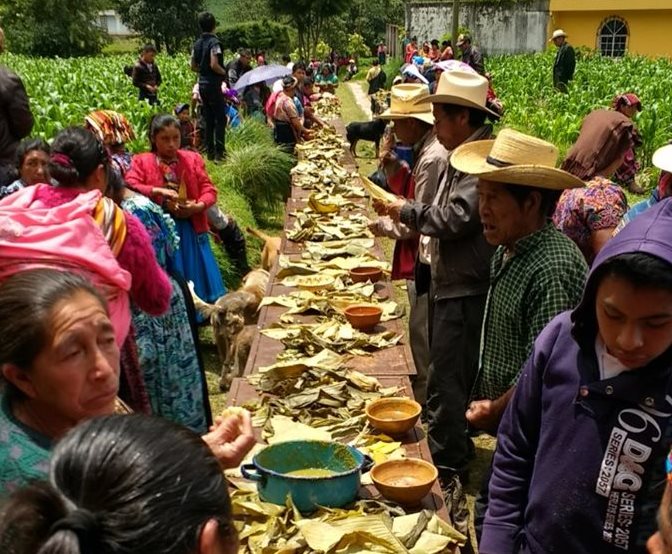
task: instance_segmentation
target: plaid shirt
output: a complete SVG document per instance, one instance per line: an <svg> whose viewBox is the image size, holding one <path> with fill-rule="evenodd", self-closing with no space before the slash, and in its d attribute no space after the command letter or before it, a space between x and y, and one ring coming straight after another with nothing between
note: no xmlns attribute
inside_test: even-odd
<svg viewBox="0 0 672 554"><path fill-rule="evenodd" d="M548 223L540 230L518 241L512 254L507 254L505 248L500 246L494 254L491 264L491 281L483 325L480 354L479 373L476 383L474 398L494 400L502 395L517 382L520 373L531 352L536 337L555 315L577 305L581 298L588 268L583 256L574 243Z"/></svg>

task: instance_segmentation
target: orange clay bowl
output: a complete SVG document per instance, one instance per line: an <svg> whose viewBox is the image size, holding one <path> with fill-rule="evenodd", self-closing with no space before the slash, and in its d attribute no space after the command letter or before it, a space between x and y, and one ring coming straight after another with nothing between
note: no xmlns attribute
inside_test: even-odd
<svg viewBox="0 0 672 554"><path fill-rule="evenodd" d="M380 322L383 311L379 306L371 305L349 305L344 312L346 318L352 327L359 330L364 330L373 328Z"/></svg>
<svg viewBox="0 0 672 554"><path fill-rule="evenodd" d="M420 404L411 399L402 397L394 397L390 398L381 398L373 401L368 404L365 409L366 414L369 421L375 428L382 432L392 436L398 436L404 434L414 427L420 415L422 409Z"/></svg>
<svg viewBox="0 0 672 554"><path fill-rule="evenodd" d="M374 283L378 281L382 278L383 273L382 269L374 267L357 267L350 270L349 275L353 283L364 282L370 281Z"/></svg>
<svg viewBox="0 0 672 554"><path fill-rule="evenodd" d="M404 506L417 506L431 489L438 476L438 470L430 463L420 459L412 458L389 460L375 465L370 472L371 477L376 487L383 497Z"/></svg>

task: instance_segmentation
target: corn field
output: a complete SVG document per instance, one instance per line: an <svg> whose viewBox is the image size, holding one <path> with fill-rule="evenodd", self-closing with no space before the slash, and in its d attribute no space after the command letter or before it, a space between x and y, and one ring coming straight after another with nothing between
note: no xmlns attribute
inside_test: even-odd
<svg viewBox="0 0 672 554"><path fill-rule="evenodd" d="M82 125L86 114L95 109L112 109L124 114L130 120L138 138L128 146L135 151L146 149L148 142L147 135L149 120L157 110L171 112L177 103L190 102L191 91L197 76L190 69L188 55L184 54L173 57L158 55L157 60L164 81L159 90L160 109L150 107L147 103L138 101L137 90L123 70L125 65L132 65L137 59L132 56L118 56L60 59L43 59L7 54L0 61L8 66L21 76L30 98L31 108L35 118L34 134L50 139L61 129L69 125Z"/></svg>
<svg viewBox="0 0 672 554"><path fill-rule="evenodd" d="M651 174L650 158L655 149L672 139L672 61L664 59L653 60L640 57L612 59L581 51L577 56L577 71L568 94L560 94L553 89L551 79L554 51L536 54L492 57L486 60L486 67L493 75L493 85L505 105L506 115L501 123L555 143L563 155L576 138L584 116L593 109L610 106L612 98L618 93L633 92L639 96L644 110L637 115L636 124L645 142L637 152L645 173ZM82 123L84 115L94 109L106 108L120 111L128 117L139 137L130 145L132 150L141 150L147 147L146 133L150 116L157 110L137 100L137 91L123 71L123 67L136 61L132 55L66 59L41 59L7 54L1 60L21 76L31 98L31 106L36 119L35 133L48 139L64 126ZM179 102L189 102L191 89L196 79L189 67L188 54L182 54L175 57L161 55L156 58L164 79L159 93L162 111L170 111Z"/></svg>
<svg viewBox="0 0 672 554"><path fill-rule="evenodd" d="M486 69L493 74L493 86L504 104L506 112L502 124L550 141L557 145L563 156L577 137L582 120L591 110L611 106L611 101L616 94L631 92L636 94L642 102L643 109L636 117L635 123L643 139L643 146L636 151L645 172L651 173L650 165L653 152L672 139L672 60L662 59L653 60L640 57L629 57L618 59L604 58L598 55L582 53L577 53L577 71L567 94L559 93L552 88L552 67L554 59L554 52L539 54L494 57L486 60Z"/></svg>

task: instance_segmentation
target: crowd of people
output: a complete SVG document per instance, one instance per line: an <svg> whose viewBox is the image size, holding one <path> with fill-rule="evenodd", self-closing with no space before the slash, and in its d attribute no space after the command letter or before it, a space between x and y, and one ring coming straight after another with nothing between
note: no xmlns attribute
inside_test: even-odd
<svg viewBox="0 0 672 554"><path fill-rule="evenodd" d="M198 322L187 280L203 300L214 302L227 292L210 245L210 233L216 234L241 274L248 271L244 236L232 217L218 207L216 189L198 152L184 147L183 106L173 114L157 113L150 122L148 152L131 155L126 146L136 135L124 115L107 109L90 112L80 124L60 130L50 143L30 136L34 121L26 92L19 77L0 65L1 112L0 119L0 325L7 334L0 350L1 385L0 412L0 496L3 501L30 481L47 479L54 445L80 422L98 416L132 412L152 415L201 437L221 467L236 467L255 442L249 415L212 419L197 329ZM157 106L160 76L152 48L145 47L132 73L134 84L139 84L141 100ZM73 518L72 500L58 496L73 526L66 529L78 536L80 530ZM3 527L0 550L17 552L12 534ZM36 537L30 536L24 552L36 552ZM73 542L67 536L56 543L61 546ZM74 472L67 479L80 483ZM5 38L0 30L0 52ZM226 494L218 501L228 505Z"/></svg>
<svg viewBox="0 0 672 554"><path fill-rule="evenodd" d="M239 87L239 80L251 71L269 65L262 50L255 56L246 48L239 49L232 60L224 62L224 49L215 32L217 22L211 13L204 12L198 20L202 35L193 45L191 67L198 77L191 93L191 102L176 105L172 111L181 122L182 148L203 150L209 160L220 161L226 157L225 138L227 129L240 126L242 116L256 117L273 129L276 142L291 153L295 144L311 135L307 131L313 126L323 124L314 114L311 104L316 101L325 93L334 94L339 84L338 69L347 64L346 80L358 73L355 59L345 59L333 51L322 62L314 58L308 63L300 61L293 63L289 56L283 56L282 62L287 71L284 76L292 76L296 80L291 82L280 77L270 84L264 76ZM159 68L155 60L156 50L152 44L143 47L135 65L126 67L125 71L138 89L138 98L153 105L160 104L158 90L162 80ZM385 63L386 49L382 42L378 47L377 59ZM285 95L291 102L284 102Z"/></svg>
<svg viewBox="0 0 672 554"><path fill-rule="evenodd" d="M378 168L384 185L398 197L394 202L373 201L372 234L395 239L391 276L406 281L410 305L409 338L418 376L413 384L415 396L424 406L430 450L447 497L455 499L472 473L475 432L497 436L497 449L476 504L476 531L480 553L605 552L671 552L672 544L672 253L666 225L672 224L672 145L659 145L652 162L661 174L651 197L631 207L622 187L632 190L637 168L635 149L642 142L632 119L643 105L635 93L616 94L612 106L587 113L578 138L558 168L559 149L550 142L507 128L493 130L503 111L484 72L482 57L467 35L459 37L462 61L453 60L452 44L407 42L407 62L380 118L391 123ZM124 115L108 110L92 111L80 125L61 130L50 144L30 136L33 118L21 79L0 65L1 101L12 109L0 111L0 263L0 497L9 497L0 526L0 550L10 552L236 552L237 540L223 468L236 467L255 443L249 413L211 420L198 344L197 319L186 281L193 282L197 295L210 303L226 292L210 246L209 232L217 234L243 273L247 268L244 240L234 220L217 206L217 191L190 136L188 104L154 116L149 129L150 151L131 156L125 146L135 135ZM315 83L325 92L337 86L334 67L295 62L278 84L242 93L272 123L277 141L290 148L324 124L310 107ZM248 51L225 66L212 13L199 16L202 35L194 46L191 63L205 122L205 153L215 161L224 156L227 92L251 69ZM152 48L145 48L131 74L142 100L157 105L161 79ZM368 81L384 88L385 46L380 44ZM564 33L555 33L556 46L567 46Z"/></svg>
<svg viewBox="0 0 672 554"><path fill-rule="evenodd" d="M642 143L632 118L642 106L635 93L616 94L612 105L586 115L577 140L557 169L558 149L549 142L504 127L494 136L493 127L502 113L492 107L489 81L471 66L453 60L431 88L423 80L403 78L391 89L389 107L378 116L393 125L378 165L379 183L400 198L395 202L373 201L379 216L369 224L373 234L395 239L392 278L406 279L410 305L409 338L418 374L413 393L425 405L429 446L447 498L455 500L470 477L474 455L473 434L488 433L497 438L497 449L476 504L476 532L480 553L525 552L644 552L647 538L654 534L672 428L672 411L666 398L671 385L672 321L672 252L665 238L672 211L666 199L672 177L672 145L659 147L652 162L661 172L658 186L649 199L630 207L623 186L632 192L637 165L633 149ZM444 62L431 62L435 72Z"/></svg>

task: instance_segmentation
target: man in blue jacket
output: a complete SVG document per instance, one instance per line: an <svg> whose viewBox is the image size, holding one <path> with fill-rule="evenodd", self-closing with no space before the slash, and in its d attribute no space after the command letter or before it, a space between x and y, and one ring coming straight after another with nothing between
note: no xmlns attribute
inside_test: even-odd
<svg viewBox="0 0 672 554"><path fill-rule="evenodd" d="M215 34L216 20L212 13L204 12L198 15L198 20L202 33L201 37L195 42L192 53L191 64L192 71L198 72L199 93L202 103L202 113L205 120L205 142L208 159L216 161L222 160L225 155L225 131L227 123L226 103L222 90L222 84L228 74L223 66L223 52L221 43Z"/></svg>

